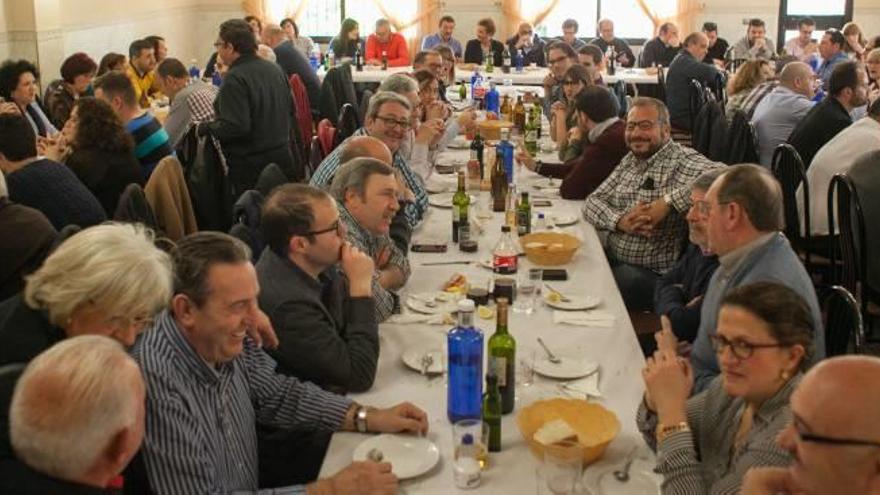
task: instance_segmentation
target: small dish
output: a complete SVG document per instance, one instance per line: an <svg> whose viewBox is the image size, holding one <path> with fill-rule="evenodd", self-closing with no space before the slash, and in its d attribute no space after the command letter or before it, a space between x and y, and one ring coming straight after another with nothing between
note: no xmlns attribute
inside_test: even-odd
<svg viewBox="0 0 880 495"><path fill-rule="evenodd" d="M598 369L598 364L586 360L578 357L559 355L555 356L559 358L559 362L555 363L551 362L548 356L543 356L535 359L534 371L539 374L546 377L552 378L569 380L583 377L591 374Z"/></svg>
<svg viewBox="0 0 880 495"><path fill-rule="evenodd" d="M381 453L382 462L387 462L391 464L393 474L400 479L410 479L430 471L439 462L440 452L436 444L427 438L408 435L383 434L369 438L356 447L353 453L353 461L360 462L370 460L370 453Z"/></svg>

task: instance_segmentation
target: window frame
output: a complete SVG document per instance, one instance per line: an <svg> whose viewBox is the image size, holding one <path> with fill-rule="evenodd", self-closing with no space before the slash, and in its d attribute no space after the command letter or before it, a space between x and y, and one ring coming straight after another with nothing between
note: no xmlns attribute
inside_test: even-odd
<svg viewBox="0 0 880 495"><path fill-rule="evenodd" d="M777 27L777 47L783 47L786 42L785 33L788 30L798 30L798 20L804 17L810 17L816 22L815 29L823 31L833 27L839 29L846 23L852 21L853 13L854 0L844 0L844 15L812 15L808 13L803 13L794 15L790 15L786 13L788 9L788 0L780 0L780 4Z"/></svg>

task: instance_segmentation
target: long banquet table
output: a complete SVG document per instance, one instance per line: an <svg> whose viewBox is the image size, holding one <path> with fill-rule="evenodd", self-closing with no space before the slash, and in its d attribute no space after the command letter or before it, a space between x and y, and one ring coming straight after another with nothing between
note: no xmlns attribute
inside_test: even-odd
<svg viewBox="0 0 880 495"><path fill-rule="evenodd" d="M566 268L570 280L551 284L558 290L575 295L592 294L602 299L600 308L613 314L615 319L612 328L557 325L553 323L552 310L540 302L532 315L510 312L510 330L516 339L518 353L536 351L536 357L542 356L535 337L541 336L550 348L562 353L585 356L600 365L599 402L617 414L622 431L601 460L585 469L584 485L597 474L621 466L637 446L639 468L645 472L653 466L653 455L645 446L635 427L635 414L644 390L640 372L644 363L633 329L614 281L595 230L581 219L577 224L563 229L581 238L584 243ZM447 418L445 377L429 379L406 367L400 356L410 346L431 342L445 351L445 333L452 325L404 324L382 323L380 327L380 354L376 379L371 391L351 395L360 403L385 407L408 400L428 411L431 438L439 448L442 460L432 470L418 477L401 483L402 492L414 494L446 494L458 492L453 480L451 424ZM535 494L538 462L528 449L517 428L515 418L520 409L539 399L568 395L560 390L558 381L536 375L531 387L517 386L516 410L503 417L501 453L491 453L489 469L483 472L482 486L470 492L492 494ZM471 284L485 284L492 275L491 271L477 264L461 265L422 266L426 262L488 259L499 236L503 213L493 213L478 238L480 252L471 254L460 252L457 245L450 243L446 254L411 253L412 275L400 294L402 302L408 294L435 291L456 271L466 275ZM330 476L349 464L356 446L368 438L364 435L344 432L334 434L322 466L321 477ZM414 233L413 242L432 243L449 241L451 236L451 210L431 206L420 229ZM533 213L580 215L581 201L564 201L551 193L552 207L533 209ZM540 177L523 168L518 173L518 189L530 191L532 197L548 195L530 188ZM495 320L484 320L477 316L475 320L487 339L494 332ZM434 174L428 182L435 184L444 181L453 189L453 177ZM467 150L453 150L443 154L453 159L464 160ZM533 267L531 261L521 258L520 271ZM474 192L480 202L486 200L487 192ZM472 208L471 218L476 217L476 208Z"/></svg>

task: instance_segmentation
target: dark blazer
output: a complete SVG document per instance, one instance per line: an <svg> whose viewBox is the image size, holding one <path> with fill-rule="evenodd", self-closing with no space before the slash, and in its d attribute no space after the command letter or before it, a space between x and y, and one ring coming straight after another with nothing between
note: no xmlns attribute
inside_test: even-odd
<svg viewBox="0 0 880 495"><path fill-rule="evenodd" d="M483 55L483 51L479 40L475 39L472 39L467 42L464 55L464 63L483 64L484 60ZM503 55L504 45L499 40L491 39L491 51L493 55L493 63L495 67L501 67L503 60Z"/></svg>
<svg viewBox="0 0 880 495"><path fill-rule="evenodd" d="M675 47L667 46L658 36L646 42L642 50L640 67L651 67L655 64L659 66L669 67L676 55L678 54L681 47Z"/></svg>
<svg viewBox="0 0 880 495"><path fill-rule="evenodd" d="M841 131L853 123L849 113L837 99L829 95L821 102L813 107L796 126L787 140L798 152L804 164L808 169L813 158L820 148L834 137Z"/></svg>
<svg viewBox="0 0 880 495"><path fill-rule="evenodd" d="M368 390L372 386L376 370L379 351L378 329L372 297L349 298L346 279L335 266L328 269L316 280L288 259L267 248L263 252L256 266L260 286L259 305L270 318L280 341L279 347L269 352L278 363L278 372L316 383L326 389L339 392L360 392Z"/></svg>
<svg viewBox="0 0 880 495"><path fill-rule="evenodd" d="M610 44L600 37L596 37L588 43L599 47L603 54L604 55L609 45L613 46L616 53L618 62L624 67L633 67L636 62L636 58L631 48L625 40L618 38L614 38ZM625 63L620 62L625 58Z"/></svg>
<svg viewBox="0 0 880 495"><path fill-rule="evenodd" d="M308 59L298 50L294 46L291 41L288 40L283 42L274 48L277 63L284 71L288 78L294 74L298 74L302 80L308 94L311 107L313 111L317 111L320 98L320 87L321 83L316 73L312 68Z"/></svg>
<svg viewBox="0 0 880 495"><path fill-rule="evenodd" d="M670 115L672 125L680 129L690 130L690 108L691 81L696 80L705 85L714 82L718 69L714 66L695 59L689 52L682 50L673 60L666 76L666 102Z"/></svg>
<svg viewBox="0 0 880 495"><path fill-rule="evenodd" d="M72 169L77 176L95 196L101 204L109 217L114 214L120 197L127 184L136 183L143 186L144 182L141 166L133 151L123 152L114 152L97 149L77 149L66 159L66 165Z"/></svg>
<svg viewBox="0 0 880 495"><path fill-rule="evenodd" d="M583 150L580 156L561 164L542 164L540 171L541 175L562 179L560 193L563 199L583 200L590 194L608 177L628 151L624 138L624 122L619 120L607 128L594 143L588 143L585 137Z"/></svg>
<svg viewBox="0 0 880 495"><path fill-rule="evenodd" d="M24 289L24 277L39 268L49 252L57 236L56 230L42 213L32 208L12 203L6 198L0 198L0 240L0 257L3 261L0 265L0 301L8 298Z"/></svg>
<svg viewBox="0 0 880 495"><path fill-rule="evenodd" d="M522 65L527 66L533 63L540 67L546 67L545 52L545 43L537 34L533 35L532 46L525 53ZM507 40L507 47L511 57L511 64L513 65L515 60L516 44L519 39L519 35L517 34Z"/></svg>
<svg viewBox="0 0 880 495"><path fill-rule="evenodd" d="M717 256L711 255L704 255L701 249L696 245L690 244L682 256L671 269L658 279L654 294L654 302L655 312L658 316L665 315L670 318L674 332L680 340L691 342L695 339L699 328L702 300L690 307L686 307L689 302L705 293L712 276L719 264Z"/></svg>

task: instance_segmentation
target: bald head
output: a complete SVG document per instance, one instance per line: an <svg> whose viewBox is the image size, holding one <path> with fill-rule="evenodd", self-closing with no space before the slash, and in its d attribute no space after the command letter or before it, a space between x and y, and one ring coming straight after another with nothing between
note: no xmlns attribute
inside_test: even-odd
<svg viewBox="0 0 880 495"><path fill-rule="evenodd" d="M346 141L340 156L340 163L346 163L355 158L373 158L378 160L391 166L393 162L392 155L388 147L379 139L369 136L355 136Z"/></svg>
<svg viewBox="0 0 880 495"><path fill-rule="evenodd" d="M261 36L263 42L270 47L274 48L287 39L285 31L277 24L268 24L264 26Z"/></svg>
<svg viewBox="0 0 880 495"><path fill-rule="evenodd" d="M834 424L837 436L849 438L872 438L880 442L880 358L864 356L842 356L821 361L807 373L795 394L811 403L824 405L813 411L822 418L803 418L809 423L811 419L823 423Z"/></svg>
<svg viewBox="0 0 880 495"><path fill-rule="evenodd" d="M810 66L802 62L797 61L790 62L784 66L779 76L779 81L781 85L797 93L812 97L812 87L813 74Z"/></svg>

